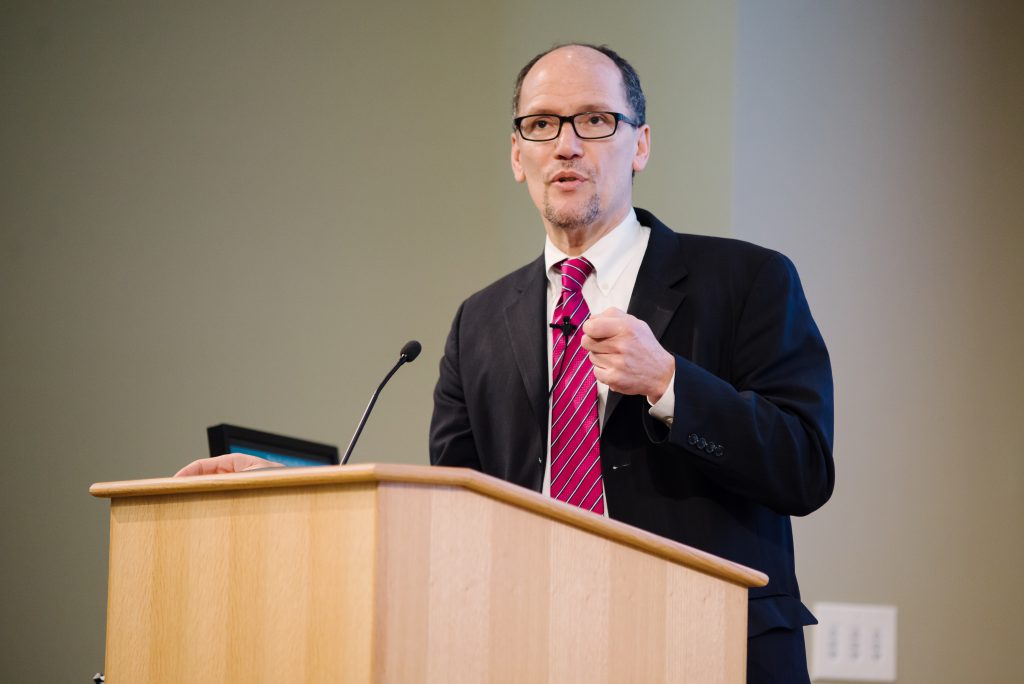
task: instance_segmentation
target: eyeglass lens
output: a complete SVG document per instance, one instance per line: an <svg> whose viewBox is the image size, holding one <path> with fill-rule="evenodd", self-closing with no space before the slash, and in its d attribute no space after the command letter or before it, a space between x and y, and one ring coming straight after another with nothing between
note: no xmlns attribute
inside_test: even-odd
<svg viewBox="0 0 1024 684"><path fill-rule="evenodd" d="M615 133L617 120L613 114L602 112L583 112L572 117L572 124L576 133L581 138L590 139L608 137ZM519 125L520 132L527 140L540 141L552 140L559 136L561 121L559 117L552 115L535 115L524 117Z"/></svg>

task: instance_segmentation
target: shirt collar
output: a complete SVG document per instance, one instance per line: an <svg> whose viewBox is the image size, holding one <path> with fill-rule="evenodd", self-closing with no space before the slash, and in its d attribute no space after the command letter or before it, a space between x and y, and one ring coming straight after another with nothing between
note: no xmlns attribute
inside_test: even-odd
<svg viewBox="0 0 1024 684"><path fill-rule="evenodd" d="M641 235L641 226L636 216L635 212L632 208L620 224L585 251L581 256L585 257L594 265L597 284L602 293L608 294L629 262L629 248ZM561 273L554 267L562 261L570 257L557 248L548 237L545 241L544 257L547 276L554 285L561 286Z"/></svg>

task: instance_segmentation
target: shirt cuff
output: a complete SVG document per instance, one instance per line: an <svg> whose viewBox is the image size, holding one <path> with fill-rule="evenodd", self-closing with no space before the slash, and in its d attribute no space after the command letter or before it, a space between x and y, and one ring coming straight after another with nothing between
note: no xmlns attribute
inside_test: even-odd
<svg viewBox="0 0 1024 684"><path fill-rule="evenodd" d="M675 371L672 376L665 391L662 396L656 403L652 404L648 401L650 407L648 411L650 416L671 427L673 422L675 401L674 390Z"/></svg>

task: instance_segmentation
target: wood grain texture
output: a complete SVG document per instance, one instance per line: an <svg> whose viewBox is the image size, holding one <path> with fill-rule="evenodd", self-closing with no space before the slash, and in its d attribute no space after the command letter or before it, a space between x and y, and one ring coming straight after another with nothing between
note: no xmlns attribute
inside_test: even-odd
<svg viewBox="0 0 1024 684"><path fill-rule="evenodd" d="M768 578L760 572L617 521L594 515L537 493L469 469L391 464L358 465L299 468L277 468L250 472L178 478L163 478L93 484L89 491L94 496L116 499L124 496L165 495L209 491L254 490L268 488L327 485L363 482L398 482L410 484L429 484L466 489L543 515L580 529L590 531L657 556L666 560L709 573L745 587L765 586Z"/></svg>
<svg viewBox="0 0 1024 684"><path fill-rule="evenodd" d="M207 477L201 484L165 480L93 486L94 494L112 497L107 657L108 681L269 682L575 682L667 681L740 683L745 675L747 589L738 577L757 580L761 574L579 510L475 473L439 468L361 466L280 474L272 471Z"/></svg>
<svg viewBox="0 0 1024 684"><path fill-rule="evenodd" d="M114 500L111 518L111 549L106 666L109 682L177 681L200 682L311 681L369 680L374 568L373 536L375 488L361 483L339 489L323 487L273 491L213 493Z"/></svg>
<svg viewBox="0 0 1024 684"><path fill-rule="evenodd" d="M386 483L381 487L380 550L381 582L377 682L716 682L737 684L745 680L746 589L595 534L552 522L546 516L458 488Z"/></svg>
<svg viewBox="0 0 1024 684"><path fill-rule="evenodd" d="M429 643L430 584L428 567L431 538L431 492L425 487L397 484L380 489L380 517L378 523L378 566L379 570L377 608L378 617L375 626L375 682L410 682L421 681L426 668Z"/></svg>

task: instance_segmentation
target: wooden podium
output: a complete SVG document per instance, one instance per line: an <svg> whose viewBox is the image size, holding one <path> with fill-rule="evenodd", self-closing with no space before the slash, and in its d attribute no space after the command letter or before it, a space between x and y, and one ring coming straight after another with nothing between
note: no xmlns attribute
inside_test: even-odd
<svg viewBox="0 0 1024 684"><path fill-rule="evenodd" d="M766 584L763 574L475 472L461 469L392 465L274 469L235 474L94 484L91 494L112 499L105 669L109 683L286 682L744 682L748 587Z"/></svg>

